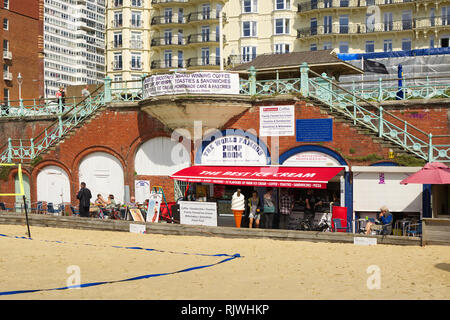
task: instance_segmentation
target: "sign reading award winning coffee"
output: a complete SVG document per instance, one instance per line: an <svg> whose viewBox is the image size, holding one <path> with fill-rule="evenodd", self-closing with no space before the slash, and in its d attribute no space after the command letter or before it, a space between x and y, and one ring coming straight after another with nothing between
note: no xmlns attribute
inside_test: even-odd
<svg viewBox="0 0 450 320"><path fill-rule="evenodd" d="M257 143L248 137L237 135L228 135L217 139L216 139L207 145L203 150L201 160L202 165L263 165L267 164L266 150Z"/></svg>
<svg viewBox="0 0 450 320"><path fill-rule="evenodd" d="M214 202L207 202L185 201L180 201L180 224L196 225L213 226L217 226L217 204Z"/></svg>
<svg viewBox="0 0 450 320"><path fill-rule="evenodd" d="M295 111L294 106L290 105L291 106L268 106L260 107L260 136L293 136L295 133Z"/></svg>
<svg viewBox="0 0 450 320"><path fill-rule="evenodd" d="M153 96L179 94L239 94L239 75L234 73L214 72L195 72L193 73L179 73L155 75L146 77L143 84L144 88L143 93L144 98L152 97Z"/></svg>

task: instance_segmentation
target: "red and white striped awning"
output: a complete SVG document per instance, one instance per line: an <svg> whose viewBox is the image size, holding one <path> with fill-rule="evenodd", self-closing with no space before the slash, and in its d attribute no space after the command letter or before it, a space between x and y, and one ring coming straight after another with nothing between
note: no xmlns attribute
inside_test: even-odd
<svg viewBox="0 0 450 320"><path fill-rule="evenodd" d="M272 166L193 166L181 170L170 176L172 179L189 182L247 186L266 187L305 188L325 189L329 181L345 168L341 167L294 167Z"/></svg>

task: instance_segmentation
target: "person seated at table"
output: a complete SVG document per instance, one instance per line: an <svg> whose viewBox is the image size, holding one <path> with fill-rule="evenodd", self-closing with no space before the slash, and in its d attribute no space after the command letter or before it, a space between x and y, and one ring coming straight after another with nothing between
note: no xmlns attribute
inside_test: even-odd
<svg viewBox="0 0 450 320"><path fill-rule="evenodd" d="M96 199L94 203L96 205L100 207L106 207L107 203L104 199L101 194L98 194Z"/></svg>
<svg viewBox="0 0 450 320"><path fill-rule="evenodd" d="M127 204L128 207L131 208L138 208L139 206L139 204L135 201L135 197L131 196L130 199L130 200Z"/></svg>
<svg viewBox="0 0 450 320"><path fill-rule="evenodd" d="M370 222L367 223L366 228L366 235L370 235L372 231L381 231L380 234L385 235L390 235L392 232L392 227L393 217L389 210L386 206L384 206L380 208L380 212L378 220L374 223Z"/></svg>
<svg viewBox="0 0 450 320"><path fill-rule="evenodd" d="M114 199L114 195L110 194L108 197L108 199L106 203L108 204L105 206L109 209L115 208L116 207L116 203Z"/></svg>

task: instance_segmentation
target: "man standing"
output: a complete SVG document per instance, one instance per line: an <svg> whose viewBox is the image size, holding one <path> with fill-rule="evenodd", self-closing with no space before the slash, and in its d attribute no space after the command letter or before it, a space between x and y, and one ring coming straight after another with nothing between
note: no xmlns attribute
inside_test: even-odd
<svg viewBox="0 0 450 320"><path fill-rule="evenodd" d="M86 98L90 96L89 87L87 84L82 90L81 93L84 98Z"/></svg>
<svg viewBox="0 0 450 320"><path fill-rule="evenodd" d="M90 190L86 188L86 184L82 181L80 185L81 187L77 195L77 199L79 200L79 208L80 216L83 217L89 217L89 214L90 200L92 197Z"/></svg>
<svg viewBox="0 0 450 320"><path fill-rule="evenodd" d="M280 219L280 229L287 229L288 224L288 220L294 206L294 203L293 198L289 189L286 189L282 194L280 201L280 214L281 212Z"/></svg>

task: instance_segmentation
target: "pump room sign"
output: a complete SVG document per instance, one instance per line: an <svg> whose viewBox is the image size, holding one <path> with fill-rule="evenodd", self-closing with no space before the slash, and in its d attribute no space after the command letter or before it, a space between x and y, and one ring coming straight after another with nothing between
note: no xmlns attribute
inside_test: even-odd
<svg viewBox="0 0 450 320"><path fill-rule="evenodd" d="M216 139L203 148L201 159L201 164L206 165L267 165L267 157L265 148L261 147L259 144L247 137L239 135L228 135Z"/></svg>

